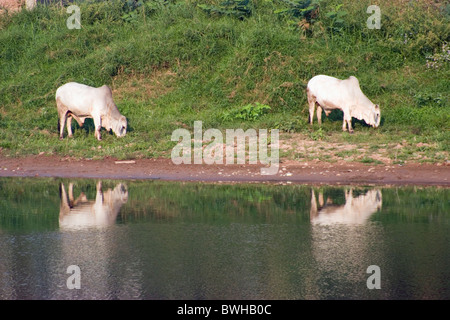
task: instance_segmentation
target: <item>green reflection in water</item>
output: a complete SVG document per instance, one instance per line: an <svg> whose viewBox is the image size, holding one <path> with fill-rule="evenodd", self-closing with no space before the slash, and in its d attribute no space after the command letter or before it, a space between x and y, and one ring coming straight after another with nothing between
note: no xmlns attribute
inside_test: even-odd
<svg viewBox="0 0 450 320"><path fill-rule="evenodd" d="M103 192L112 191L121 184L126 193L116 219L116 223L138 222L142 220L158 220L213 223L245 222L250 223L299 223L310 221L311 201L314 196L319 210L322 202L324 214L346 204L346 197L363 197L364 202L376 196L368 194L375 187L313 187L302 185L245 184L208 184L185 182L143 181L125 181L103 180L102 185ZM65 180L59 179L1 178L0 183L0 228L4 230L12 229L25 230L53 230L59 227L58 218L60 210L61 184L63 184L67 196L72 183L75 202L80 196L91 203L96 200L97 181L86 179ZM448 223L448 214L450 210L449 192L448 188L424 187L399 187L395 188L375 188L382 196L382 206L378 207L367 217L369 221L384 223L395 222L423 222L442 219L443 223ZM83 205L83 199L78 199L78 205Z"/></svg>
<svg viewBox="0 0 450 320"><path fill-rule="evenodd" d="M302 185L211 184L153 181L103 181L55 179L26 179L0 178L0 232L1 298L75 298L212 299L339 299L450 298L450 281L447 273L450 268L450 208L448 188L420 187L379 188L373 187L314 187ZM80 265L83 273L83 290L73 292L64 288L66 276L63 270L70 264ZM378 264L382 271L382 290L368 290L366 267Z"/></svg>

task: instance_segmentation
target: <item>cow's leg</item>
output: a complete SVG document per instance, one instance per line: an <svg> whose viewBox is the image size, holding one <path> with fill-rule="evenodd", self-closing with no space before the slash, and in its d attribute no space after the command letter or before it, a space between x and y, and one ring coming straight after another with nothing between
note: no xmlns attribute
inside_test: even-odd
<svg viewBox="0 0 450 320"><path fill-rule="evenodd" d="M352 128L352 118L350 115L347 119L347 121L348 129L349 133L353 133L354 132Z"/></svg>
<svg viewBox="0 0 450 320"><path fill-rule="evenodd" d="M83 127L84 123L84 118L81 119L73 114L70 114L68 117L67 122L69 137L73 137L71 122L72 124L72 118L76 120L80 127Z"/></svg>
<svg viewBox="0 0 450 320"><path fill-rule="evenodd" d="M65 124L68 111L66 106L63 104L59 98L57 98L56 101L59 119L58 117L58 127L60 135L60 138L62 141L63 137L63 132Z"/></svg>
<svg viewBox="0 0 450 320"><path fill-rule="evenodd" d="M80 118L72 114L72 116L77 122L80 127L83 127L85 118Z"/></svg>
<svg viewBox="0 0 450 320"><path fill-rule="evenodd" d="M314 111L316 104L316 100L310 93L309 89L307 89L307 96L309 107L309 120L310 124L313 124Z"/></svg>
<svg viewBox="0 0 450 320"><path fill-rule="evenodd" d="M342 129L343 131L347 131L347 127L348 125L348 129L349 133L353 133L352 124L352 117L347 115L349 114L344 112L343 128Z"/></svg>
<svg viewBox="0 0 450 320"><path fill-rule="evenodd" d="M73 137L72 126L72 117L70 114L67 118L67 129L69 138L72 138Z"/></svg>
<svg viewBox="0 0 450 320"><path fill-rule="evenodd" d="M347 121L348 125L349 133L354 133L353 129L352 128L352 122L351 118L348 120Z"/></svg>
<svg viewBox="0 0 450 320"><path fill-rule="evenodd" d="M62 112L61 114L60 112L59 119L60 136L59 139L62 140L63 138L63 133L65 124L67 117L67 112Z"/></svg>
<svg viewBox="0 0 450 320"><path fill-rule="evenodd" d="M319 125L323 124L322 123L322 110L323 110L321 106L319 104L317 107L317 117Z"/></svg>
<svg viewBox="0 0 450 320"><path fill-rule="evenodd" d="M309 121L311 125L313 124L314 110L315 107L313 106L312 108L310 105L309 110Z"/></svg>
<svg viewBox="0 0 450 320"><path fill-rule="evenodd" d="M100 141L102 140L101 135L101 126L102 128L101 121L101 117L99 116L93 116L94 123L95 129L95 137Z"/></svg>

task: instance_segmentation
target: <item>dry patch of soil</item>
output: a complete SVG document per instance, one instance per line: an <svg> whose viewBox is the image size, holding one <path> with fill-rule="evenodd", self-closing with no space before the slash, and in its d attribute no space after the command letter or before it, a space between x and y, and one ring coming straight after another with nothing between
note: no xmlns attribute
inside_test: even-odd
<svg viewBox="0 0 450 320"><path fill-rule="evenodd" d="M436 144L407 142L406 139L400 142L384 143L377 145L373 143L357 143L335 142L326 140L312 140L301 134L290 134L285 137L280 137L280 152L283 152L287 157L302 161L319 160L329 162L338 162L344 160L350 162L361 162L366 163L391 165L405 162L440 162L445 165L449 158L448 152L441 151L432 153L435 159L444 159L441 161L435 161L430 158L430 150L437 150ZM408 153L407 157L408 161L401 161L404 153Z"/></svg>

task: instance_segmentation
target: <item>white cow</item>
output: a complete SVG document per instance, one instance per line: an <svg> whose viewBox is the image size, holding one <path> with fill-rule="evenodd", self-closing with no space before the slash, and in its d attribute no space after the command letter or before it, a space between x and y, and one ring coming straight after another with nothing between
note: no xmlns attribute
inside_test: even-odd
<svg viewBox="0 0 450 320"><path fill-rule="evenodd" d="M102 126L109 131L112 129L116 136L121 137L126 134L127 126L126 116L122 116L112 98L112 91L108 86L104 85L98 88L91 87L86 85L74 82L70 82L58 88L56 92L56 101L59 117L58 126L60 133L60 139L63 139L63 132L65 123L67 118L67 130L70 138L73 136L71 125L72 117L76 120L82 127L86 118L92 118L95 126L95 137L101 141L101 136L100 131Z"/></svg>
<svg viewBox="0 0 450 320"><path fill-rule="evenodd" d="M317 116L319 124L321 123L322 108L328 116L332 109L339 109L343 111L343 131L347 130L346 122L347 123L349 132L353 133L351 121L353 117L364 121L375 128L379 126L380 122L380 106L372 103L363 93L360 88L358 79L352 75L348 79L342 80L332 77L324 75L317 75L308 82L307 89L307 95L309 106L309 120L311 125L313 122L314 110L317 103Z"/></svg>

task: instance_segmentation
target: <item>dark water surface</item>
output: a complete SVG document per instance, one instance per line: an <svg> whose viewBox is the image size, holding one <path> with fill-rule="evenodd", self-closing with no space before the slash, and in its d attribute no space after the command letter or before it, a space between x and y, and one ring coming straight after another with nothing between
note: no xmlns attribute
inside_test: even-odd
<svg viewBox="0 0 450 320"><path fill-rule="evenodd" d="M2 178L0 182L0 299L450 299L450 189L431 187L315 187L302 185L224 184L211 184L153 181L114 181ZM69 289L78 273L80 289ZM69 266L79 266L79 273L66 272ZM368 283L380 285L380 289L369 289ZM377 266L379 271L368 270L368 266Z"/></svg>

